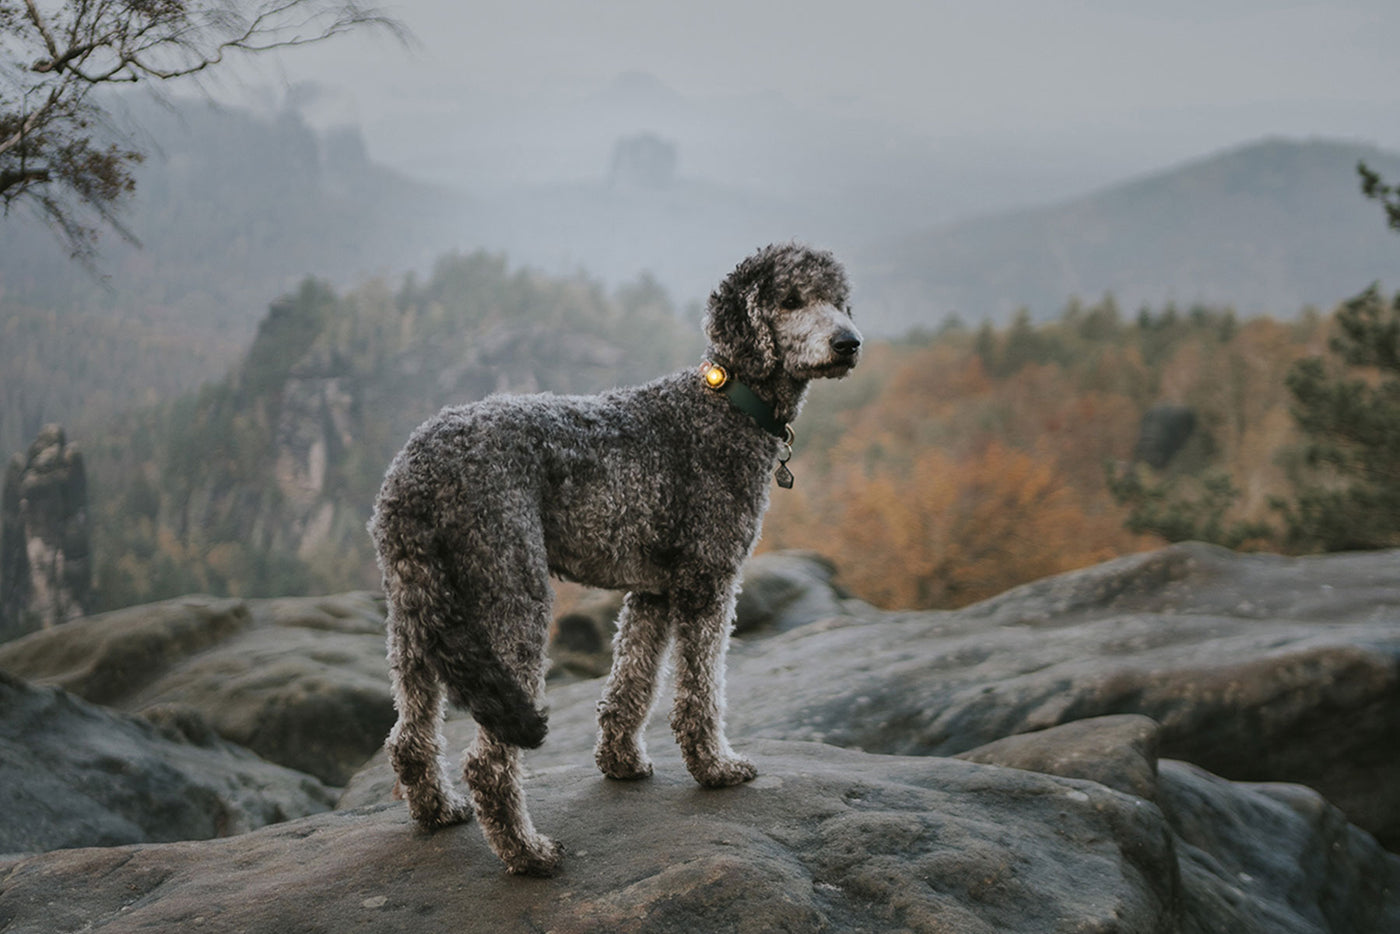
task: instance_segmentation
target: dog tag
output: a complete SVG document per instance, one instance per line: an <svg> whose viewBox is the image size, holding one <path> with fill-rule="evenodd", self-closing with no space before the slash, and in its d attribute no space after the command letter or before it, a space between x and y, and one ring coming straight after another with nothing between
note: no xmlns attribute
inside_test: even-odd
<svg viewBox="0 0 1400 934"><path fill-rule="evenodd" d="M786 436L782 443L778 458L778 466L775 471L774 478L780 488L789 489L793 487L794 479L793 475L786 465L792 454L792 446L795 436L790 425L784 426Z"/></svg>

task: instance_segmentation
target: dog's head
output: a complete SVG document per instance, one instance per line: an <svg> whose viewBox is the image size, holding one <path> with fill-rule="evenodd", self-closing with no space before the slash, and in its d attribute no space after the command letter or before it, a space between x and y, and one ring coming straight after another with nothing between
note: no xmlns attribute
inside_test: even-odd
<svg viewBox="0 0 1400 934"><path fill-rule="evenodd" d="M844 376L857 362L861 340L848 308L849 288L844 269L831 253L793 244L769 245L741 262L710 296L705 328L716 355L740 369L766 378L782 373L799 380Z"/></svg>

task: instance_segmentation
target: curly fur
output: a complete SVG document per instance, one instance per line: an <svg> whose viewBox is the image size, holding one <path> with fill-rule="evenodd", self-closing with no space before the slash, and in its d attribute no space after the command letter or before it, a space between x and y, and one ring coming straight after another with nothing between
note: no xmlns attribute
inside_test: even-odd
<svg viewBox="0 0 1400 934"><path fill-rule="evenodd" d="M467 820L473 811L447 779L440 722L447 701L468 710L479 725L477 741L464 760L464 776L488 843L513 873L548 874L557 866L561 848L534 829L524 804L520 750L539 746L547 732L543 698L546 639L551 617L550 575L627 592L615 642L615 661L598 706L597 766L612 779L641 778L653 771L641 739L666 651L674 643L676 698L670 722L690 774L709 788L753 779L756 768L731 750L724 736L724 663L741 567L757 539L781 442L704 385L698 370L685 370L643 385L590 396L493 396L475 404L447 408L416 430L389 467L371 522L389 608L389 656L398 720L386 745L412 816L427 829ZM845 271L831 254L788 243L767 247L741 262L710 297L706 322L710 357L772 406L780 423L796 418L809 379L842 376L856 363L860 337L850 319Z"/></svg>

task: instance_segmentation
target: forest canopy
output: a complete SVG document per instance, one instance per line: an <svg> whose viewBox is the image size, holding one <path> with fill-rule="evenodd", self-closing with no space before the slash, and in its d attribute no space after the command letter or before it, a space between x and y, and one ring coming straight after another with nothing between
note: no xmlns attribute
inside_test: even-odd
<svg viewBox="0 0 1400 934"><path fill-rule="evenodd" d="M972 602L1028 580L1159 545L1168 537L1151 528L1131 528L1132 507L1114 498L1109 479L1130 469L1190 491L1230 477L1230 496L1208 503L1222 526L1268 526L1244 547L1286 547L1282 524L1270 500L1291 492L1286 452L1301 449L1285 378L1295 361L1324 352L1332 321L1314 312L1295 321L1239 320L1230 309L1164 307L1126 315L1109 296L1090 304L1071 302L1053 322L1036 325L1023 315L1005 328L949 326L938 333L870 344L867 357L847 380L814 386L797 427L794 490L775 490L760 549L816 549L835 561L845 587L887 607L952 607ZM243 365L229 378L143 416L93 453L94 474L107 478L98 507L99 591L107 606L198 590L250 594L370 588L378 583L363 526L383 469L414 425L443 404L469 401L495 391L588 391L643 380L700 358L698 322L682 320L663 291L647 278L610 293L591 281L510 269L498 256L476 254L445 258L425 281L410 277L393 289L379 282L339 295L313 280L272 306ZM1194 427L1160 468L1147 466L1138 447L1146 413L1166 402L1192 411Z"/></svg>

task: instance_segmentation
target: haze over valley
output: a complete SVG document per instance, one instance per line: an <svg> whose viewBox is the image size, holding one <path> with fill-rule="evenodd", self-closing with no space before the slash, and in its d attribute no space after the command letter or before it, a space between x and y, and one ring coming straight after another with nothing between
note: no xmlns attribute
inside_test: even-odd
<svg viewBox="0 0 1400 934"><path fill-rule="evenodd" d="M1400 179L1400 72L1380 37L1400 16L1389 4L1183 6L1169 13L1070 5L1052 15L1027 0L980 12L952 4L873 3L858 15L842 6L814 7L795 19L775 6L715 3L702 10L611 4L586 12L575 5L452 4L420 0L394 7L413 40L358 36L238 64L201 88L179 87L157 102L139 93L110 98L113 119L147 155L119 219L140 246L106 231L92 270L74 264L51 233L17 206L0 225L0 450L21 451L46 422L64 422L75 439L94 438L122 411L170 402L238 370L268 309L312 276L340 295L409 294L459 257L485 250L512 275L584 283L618 307L650 294L693 335L707 293L738 259L760 244L792 238L835 249L852 271L855 312L867 336L885 339L962 324L1054 321L1072 301L1096 302L1109 294L1124 315L1204 306L1289 319L1311 305L1325 312L1374 281L1395 281L1396 244L1357 189L1357 161Z"/></svg>

